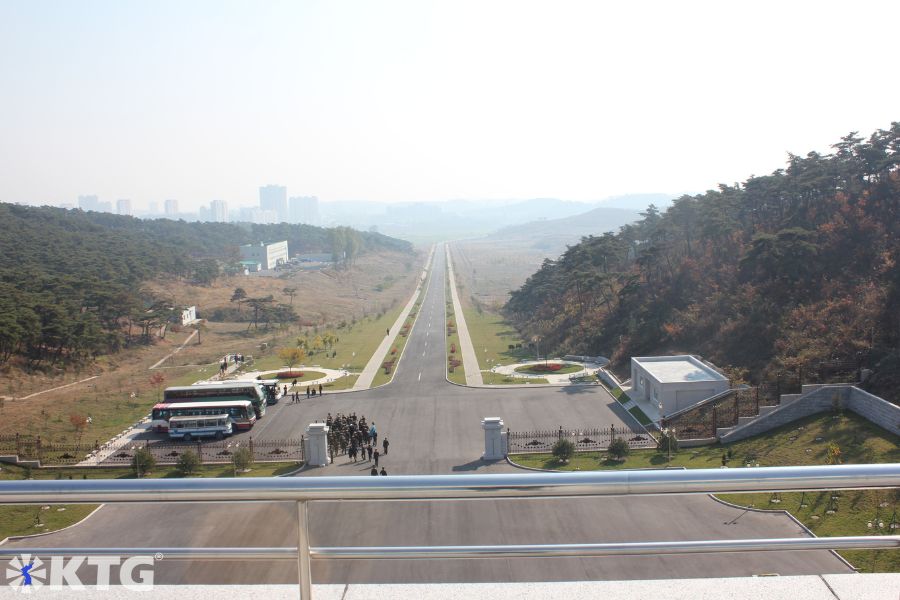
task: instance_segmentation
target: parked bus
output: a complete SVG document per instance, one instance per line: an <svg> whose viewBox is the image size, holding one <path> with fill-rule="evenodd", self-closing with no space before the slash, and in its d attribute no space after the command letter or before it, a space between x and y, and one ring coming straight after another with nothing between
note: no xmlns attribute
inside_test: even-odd
<svg viewBox="0 0 900 600"><path fill-rule="evenodd" d="M278 379L231 379L233 380L213 381L204 381L195 383L194 385L231 385L237 383L251 383L262 387L265 395L267 405L271 405L276 404L283 395L283 391Z"/></svg>
<svg viewBox="0 0 900 600"><path fill-rule="evenodd" d="M260 384L249 382L228 382L220 384L211 384L205 383L188 386L172 387L166 389L164 393L164 401L169 403L180 402L202 402L236 400L248 400L252 402L257 418L261 418L265 415L267 402L265 388Z"/></svg>
<svg viewBox="0 0 900 600"><path fill-rule="evenodd" d="M261 379L257 382L262 385L266 391L267 395L267 404L276 404L283 395L283 387L279 385L279 379Z"/></svg>
<svg viewBox="0 0 900 600"><path fill-rule="evenodd" d="M189 416L172 417L169 422L169 439L180 439L187 442L195 438L212 437L216 439L222 439L226 436L232 434L232 425L231 418L225 414L198 417Z"/></svg>
<svg viewBox="0 0 900 600"><path fill-rule="evenodd" d="M256 415L251 402L247 400L230 400L220 402L161 403L154 406L151 415L151 429L159 433L167 431L169 420L176 416L203 416L223 414L227 414L231 417L234 430L250 430L256 421Z"/></svg>

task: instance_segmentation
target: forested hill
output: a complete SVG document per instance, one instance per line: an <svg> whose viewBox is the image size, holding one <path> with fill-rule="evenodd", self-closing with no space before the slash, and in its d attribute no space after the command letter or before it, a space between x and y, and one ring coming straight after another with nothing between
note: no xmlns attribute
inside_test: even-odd
<svg viewBox="0 0 900 600"><path fill-rule="evenodd" d="M163 219L145 220L111 214L0 203L0 366L16 354L35 364L85 358L118 349L125 341L122 331L122 320L147 318L148 310L159 301L140 292L140 283L161 274L207 281L236 266L239 244L287 240L291 252L329 253L347 263L357 255L374 250L413 251L409 243L379 234L343 228L326 229L303 225L268 225L183 222Z"/></svg>
<svg viewBox="0 0 900 600"><path fill-rule="evenodd" d="M585 238L556 260L547 260L509 300L504 310L525 335L542 335L542 348L607 355L621 366L632 356L678 351L701 354L720 365L745 368L753 381L771 372L822 361L861 359L883 373L897 370L900 335L900 123L893 123L890 129L877 131L866 141L852 133L833 146L832 154L790 155L787 167L766 176L752 177L744 183L677 199L667 211L646 210L638 222L621 228L619 233Z"/></svg>

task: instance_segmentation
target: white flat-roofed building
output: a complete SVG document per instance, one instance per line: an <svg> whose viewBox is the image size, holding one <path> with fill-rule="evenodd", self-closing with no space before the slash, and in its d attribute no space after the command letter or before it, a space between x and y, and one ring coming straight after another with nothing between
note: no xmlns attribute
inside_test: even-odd
<svg viewBox="0 0 900 600"><path fill-rule="evenodd" d="M194 323L198 321L196 314L196 306L190 306L182 309L180 319L181 325L186 326Z"/></svg>
<svg viewBox="0 0 900 600"><path fill-rule="evenodd" d="M240 247L242 262L249 261L257 262L266 270L275 268L279 264L287 263L289 258L287 241L280 241L267 244L262 242L258 244L252 244L244 245Z"/></svg>
<svg viewBox="0 0 900 600"><path fill-rule="evenodd" d="M635 357L631 358L631 390L628 394L636 400L644 400L659 408L660 417L665 417L676 412L729 389L730 384L727 378L714 368L693 356L687 355Z"/></svg>

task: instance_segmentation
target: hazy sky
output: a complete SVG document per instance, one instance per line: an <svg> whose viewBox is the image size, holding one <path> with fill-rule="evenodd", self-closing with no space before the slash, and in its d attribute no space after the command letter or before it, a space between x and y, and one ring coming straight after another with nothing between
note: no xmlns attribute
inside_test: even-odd
<svg viewBox="0 0 900 600"><path fill-rule="evenodd" d="M783 167L787 152L822 151L851 130L868 134L900 118L900 80L897 76L896 23L900 22L900 1L659 2L395 1L262 2L0 0L0 200L36 203L74 202L78 194L97 193L105 200L130 197L137 207L172 196L188 209L217 197L238 205L255 202L260 184L287 184L289 195L317 195L323 200L416 200L553 197L587 201L621 193L698 191Z"/></svg>

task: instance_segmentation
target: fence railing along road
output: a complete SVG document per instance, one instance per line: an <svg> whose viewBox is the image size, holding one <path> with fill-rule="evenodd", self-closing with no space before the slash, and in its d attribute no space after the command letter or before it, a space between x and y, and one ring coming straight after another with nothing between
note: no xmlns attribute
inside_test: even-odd
<svg viewBox="0 0 900 600"><path fill-rule="evenodd" d="M0 455L16 455L21 460L39 460L43 466L83 464L90 466L98 464L109 465L130 465L136 449L141 448L150 451L158 464L176 464L180 456L188 451L194 452L204 464L229 463L236 448L248 448L252 453L255 462L304 461L304 438L272 440L258 440L251 437L246 437L213 441L175 442L167 440L136 440L125 442L119 441L97 446L82 444L69 444L43 441L39 436L0 436Z"/></svg>
<svg viewBox="0 0 900 600"><path fill-rule="evenodd" d="M610 426L605 428L571 429L560 427L558 429L520 432L508 431L507 436L508 453L543 453L550 452L554 444L561 439L567 439L573 443L577 452L606 450L613 439L618 438L624 438L631 448L656 448L656 440L645 431L635 428Z"/></svg>
<svg viewBox="0 0 900 600"><path fill-rule="evenodd" d="M91 548L0 547L0 557L98 555L130 556L163 553L167 559L290 559L298 562L300 600L311 600L311 560L358 559L446 559L679 554L688 553L846 549L900 549L900 535L817 538L793 538L581 544L467 546L356 547L309 547L308 502L324 500L379 500L383 501L647 495L900 488L900 464L884 464L731 469L664 470L567 473L362 477L339 477L151 480L0 481L0 504L88 503L237 502L295 501L298 513L298 542L296 547L252 548Z"/></svg>

